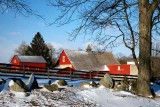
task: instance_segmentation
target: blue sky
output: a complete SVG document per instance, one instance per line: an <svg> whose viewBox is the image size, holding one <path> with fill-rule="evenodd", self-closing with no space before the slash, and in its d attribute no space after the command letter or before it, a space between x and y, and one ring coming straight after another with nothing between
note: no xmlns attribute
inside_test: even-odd
<svg viewBox="0 0 160 107"><path fill-rule="evenodd" d="M25 17L19 14L16 15L12 12L8 11L4 12L6 13L0 14L0 59L0 63L9 63L10 60L15 53L14 52L14 51L19 45L23 40L29 44L32 40L32 39L38 31L39 32L41 33L46 43L51 43L56 49L61 48L68 49L77 50L78 48L85 49L87 44L90 43L86 38L85 40L83 35L78 36L78 38L74 41L69 41L68 39L67 32L69 32L77 26L76 23L77 22L67 25L58 27L58 25L46 26L44 21L42 19L34 17L35 16ZM40 2L37 0L33 0L30 4L30 5L33 9L37 11L46 18L46 22L48 23L53 22L58 15L59 14L55 8L53 7L46 6L46 4L45 0L41 0L41 2ZM121 53L128 55L131 53L129 52L123 45L119 47L112 50L114 54Z"/></svg>

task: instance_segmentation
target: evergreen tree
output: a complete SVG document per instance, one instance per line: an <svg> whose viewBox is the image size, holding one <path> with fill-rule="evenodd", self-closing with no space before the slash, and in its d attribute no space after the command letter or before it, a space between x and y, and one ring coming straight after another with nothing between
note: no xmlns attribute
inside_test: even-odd
<svg viewBox="0 0 160 107"><path fill-rule="evenodd" d="M34 37L31 43L30 44L31 46L30 50L32 53L32 55L43 55L44 52L46 47L45 48L45 43L43 38L39 32L37 32L37 33Z"/></svg>
<svg viewBox="0 0 160 107"><path fill-rule="evenodd" d="M32 56L30 55L35 56L43 56L46 61L47 61L47 65L49 68L53 67L53 66L55 63L55 51L54 47L50 44L46 44L42 36L38 31L37 33L34 37L31 43L30 44L29 46L26 42L22 42L18 48L16 50L15 48L15 53L19 55L28 55Z"/></svg>
<svg viewBox="0 0 160 107"><path fill-rule="evenodd" d="M45 43L45 42L42 36L38 31L37 33L34 37L31 43L30 42L30 47L28 48L30 56L31 55L43 56L44 58L47 62L47 66L50 67L52 66L52 62L50 54L50 50Z"/></svg>

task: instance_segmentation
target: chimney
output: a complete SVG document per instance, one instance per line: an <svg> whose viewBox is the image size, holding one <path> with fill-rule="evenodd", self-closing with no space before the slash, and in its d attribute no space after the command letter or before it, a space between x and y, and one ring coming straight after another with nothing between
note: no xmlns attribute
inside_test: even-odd
<svg viewBox="0 0 160 107"><path fill-rule="evenodd" d="M86 52L92 52L92 49L90 43L87 47Z"/></svg>

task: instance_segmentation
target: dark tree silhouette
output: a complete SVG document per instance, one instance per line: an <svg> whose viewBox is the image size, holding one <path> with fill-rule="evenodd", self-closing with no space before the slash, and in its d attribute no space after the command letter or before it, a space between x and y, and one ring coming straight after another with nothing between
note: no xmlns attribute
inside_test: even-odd
<svg viewBox="0 0 160 107"><path fill-rule="evenodd" d="M50 67L52 66L52 61L51 57L50 50L47 45L44 41L43 37L42 36L38 31L37 33L34 37L31 43L30 44L28 51L29 50L30 55L34 55L43 56L47 62L47 66Z"/></svg>

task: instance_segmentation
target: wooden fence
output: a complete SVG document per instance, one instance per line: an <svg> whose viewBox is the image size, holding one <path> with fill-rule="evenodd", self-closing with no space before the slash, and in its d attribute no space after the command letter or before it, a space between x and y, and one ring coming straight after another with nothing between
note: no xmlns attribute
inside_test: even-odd
<svg viewBox="0 0 160 107"><path fill-rule="evenodd" d="M34 68L38 68L37 67L28 66L23 66L10 64L0 63L0 72L6 75L7 74L23 74L24 78L26 74L30 74L34 73L36 75L45 75L49 77L47 78L53 77L51 76L62 77L66 77L71 79L69 80L76 79L74 78L79 79L101 79L106 73L110 73L107 71L87 71L73 70L69 68L62 69L58 68L50 69L42 68L38 67L40 70L36 69L38 70L33 70ZM122 80L125 78L129 79L130 80L136 80L137 76L129 75L111 75L112 78L117 81ZM30 69L30 70L26 68L29 67Z"/></svg>

